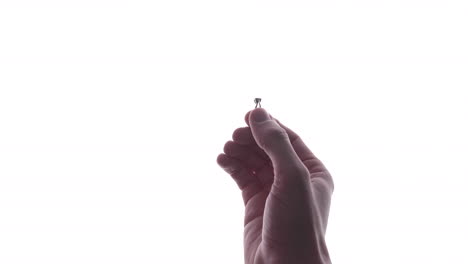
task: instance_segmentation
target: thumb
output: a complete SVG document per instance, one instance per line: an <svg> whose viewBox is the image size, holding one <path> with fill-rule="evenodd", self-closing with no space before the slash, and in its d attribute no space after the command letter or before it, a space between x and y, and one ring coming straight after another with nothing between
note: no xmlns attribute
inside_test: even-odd
<svg viewBox="0 0 468 264"><path fill-rule="evenodd" d="M250 112L249 121L250 127L254 138L258 146L263 149L272 161L276 176L284 175L284 173L307 173L307 169L298 156L290 142L287 131L276 122L268 113L264 108L256 108Z"/></svg>

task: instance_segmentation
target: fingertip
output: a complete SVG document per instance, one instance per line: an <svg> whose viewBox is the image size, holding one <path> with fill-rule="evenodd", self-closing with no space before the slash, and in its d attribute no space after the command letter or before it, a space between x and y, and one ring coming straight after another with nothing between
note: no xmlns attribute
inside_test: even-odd
<svg viewBox="0 0 468 264"><path fill-rule="evenodd" d="M299 137L299 135L298 134L288 127L286 126L278 120L275 117L274 120L284 129L285 129L288 134L288 137L289 135L291 141L297 140L295 139Z"/></svg>
<svg viewBox="0 0 468 264"><path fill-rule="evenodd" d="M248 126L250 126L249 119L250 119L250 115L252 111L251 109L250 111L248 111L244 118L245 122Z"/></svg>
<svg viewBox="0 0 468 264"><path fill-rule="evenodd" d="M238 140L238 139L243 132L242 133L243 129L244 128L237 128L237 130L236 128L232 134L232 139L237 142Z"/></svg>
<svg viewBox="0 0 468 264"><path fill-rule="evenodd" d="M228 158L226 154L222 153L218 155L216 161L219 166L224 167L226 166L229 159Z"/></svg>
<svg viewBox="0 0 468 264"><path fill-rule="evenodd" d="M225 154L230 154L230 153L232 149L234 144L235 144L234 141L230 141L232 140L228 141L227 141L224 146L223 150Z"/></svg>
<svg viewBox="0 0 468 264"><path fill-rule="evenodd" d="M232 139L236 142L243 145L249 145L255 143L255 141L252 134L251 129L250 127L240 127L242 128L238 128L234 131L232 135Z"/></svg>
<svg viewBox="0 0 468 264"><path fill-rule="evenodd" d="M244 118L245 122L249 127L250 125L250 116L252 112L252 111L256 110L254 109L255 110L251 110L247 112ZM271 114L269 112L268 114L270 118L270 119L274 119L275 120ZM264 109L266 111L263 107L262 109Z"/></svg>

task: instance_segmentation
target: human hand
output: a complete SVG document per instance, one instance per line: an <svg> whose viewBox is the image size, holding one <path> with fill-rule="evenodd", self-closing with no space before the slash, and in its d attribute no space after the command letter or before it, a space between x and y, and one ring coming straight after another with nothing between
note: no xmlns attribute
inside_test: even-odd
<svg viewBox="0 0 468 264"><path fill-rule="evenodd" d="M264 108L257 108L248 112L244 119L249 127L242 127L235 130L232 136L233 141L228 141L224 147L224 153L217 156L217 162L235 181L241 190L245 207L244 234L244 258L246 264L327 264L331 263L325 241L325 237L331 198L334 187L333 179L328 171L319 159L311 152L298 135L268 114Z"/></svg>

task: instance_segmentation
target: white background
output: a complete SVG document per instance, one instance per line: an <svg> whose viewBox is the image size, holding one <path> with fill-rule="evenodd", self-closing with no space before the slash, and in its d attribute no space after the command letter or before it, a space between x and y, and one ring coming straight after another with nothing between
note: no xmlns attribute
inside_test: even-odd
<svg viewBox="0 0 468 264"><path fill-rule="evenodd" d="M0 264L27 263L243 263L243 202L235 182L216 165L216 158L235 129L245 125L243 119L246 112L254 107L253 99L261 96L264 108L299 134L332 173L336 184L326 237L333 263L353 264L420 263L468 263L467 165L468 151L467 101L468 75L468 6L462 1L301 1L297 0L251 1L0 1Z"/></svg>

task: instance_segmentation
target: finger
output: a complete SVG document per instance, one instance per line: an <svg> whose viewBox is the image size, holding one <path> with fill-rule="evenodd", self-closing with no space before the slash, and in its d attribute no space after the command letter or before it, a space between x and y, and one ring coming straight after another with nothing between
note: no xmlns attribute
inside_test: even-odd
<svg viewBox="0 0 468 264"><path fill-rule="evenodd" d="M304 161L305 160L316 158L315 156L310 150L304 143L297 133L294 132L294 131L283 124L277 119L273 117L269 113L269 117L276 121L281 127L285 129L287 133L291 143L296 152L300 158L300 159ZM250 111L245 115L245 119L246 123L250 125L249 120L249 116L252 111Z"/></svg>
<svg viewBox="0 0 468 264"><path fill-rule="evenodd" d="M303 141L299 135L276 119L274 119L277 123L286 130L290 139L292 145L294 149L303 163L308 167L310 173L327 172L327 170L323 163L319 160L307 146ZM325 174L319 174L322 175L327 175Z"/></svg>
<svg viewBox="0 0 468 264"><path fill-rule="evenodd" d="M233 140L238 143L243 145L247 145L260 156L264 159L266 160L270 160L270 159L266 153L259 147L258 146L254 138L253 137L250 127L243 127L235 130L233 134Z"/></svg>
<svg viewBox="0 0 468 264"><path fill-rule="evenodd" d="M264 186L269 186L273 182L274 178L273 170L271 161L266 153L262 150L255 144L255 146L245 146L237 144L229 140L224 147L224 151L227 155L235 158L241 161L246 165L262 184ZM260 155L257 150L257 149L261 151L263 155Z"/></svg>
<svg viewBox="0 0 468 264"><path fill-rule="evenodd" d="M225 154L219 154L217 158L217 162L219 166L231 176L234 180L239 188L242 192L243 199L245 204L257 193L263 188L260 182L246 167L242 162L236 159Z"/></svg>
<svg viewBox="0 0 468 264"><path fill-rule="evenodd" d="M318 172L322 172L326 170L325 166L323 164L313 153L307 146L303 141L298 134L275 118L269 114L270 118L276 121L280 126L286 130L292 146L303 163L304 162L310 169L310 173ZM245 116L246 123L249 123L249 118L251 111L249 111Z"/></svg>
<svg viewBox="0 0 468 264"><path fill-rule="evenodd" d="M258 108L251 111L249 117L249 123L255 140L258 146L266 152L272 161L275 172L277 172L279 177L286 177L285 174L293 173L301 177L308 176L307 168L304 165L298 156L293 147L285 129L280 126L268 113L264 108Z"/></svg>
<svg viewBox="0 0 468 264"><path fill-rule="evenodd" d="M324 165L313 153L306 145L303 141L298 134L275 118L269 113L269 117L276 121L287 133L292 146L294 150L297 154L300 159L307 168L312 178L321 178L325 180L330 186L334 186L333 179L328 171ZM250 115L252 112L252 110L245 115L245 121L249 126Z"/></svg>
<svg viewBox="0 0 468 264"><path fill-rule="evenodd" d="M251 110L247 112L244 118L245 122L249 127L250 125L250 121L249 123L250 117L250 113L253 111Z"/></svg>
<svg viewBox="0 0 468 264"><path fill-rule="evenodd" d="M235 158L242 161L250 169L254 171L258 171L264 166L268 164L268 160L263 158L250 148L232 141L227 141L224 147L224 151L227 155Z"/></svg>
<svg viewBox="0 0 468 264"><path fill-rule="evenodd" d="M292 144L298 155L303 161L306 160L316 158L314 154L311 151L305 144L298 134L283 124L275 118L273 118L281 127L285 129Z"/></svg>
<svg viewBox="0 0 468 264"><path fill-rule="evenodd" d="M256 144L255 140L253 137L251 129L248 127L240 127L242 128L237 128L233 133L232 137L234 141L240 144L245 145L251 145Z"/></svg>
<svg viewBox="0 0 468 264"><path fill-rule="evenodd" d="M234 180L238 186L240 190L244 189L248 185L255 182L256 178L252 176L250 172L240 161L225 154L219 154L217 158L217 162L219 166L225 170Z"/></svg>

